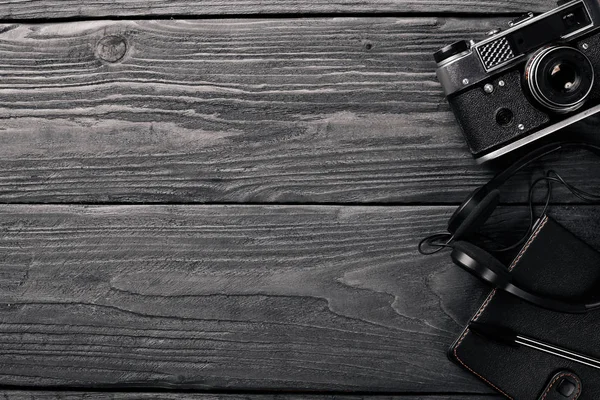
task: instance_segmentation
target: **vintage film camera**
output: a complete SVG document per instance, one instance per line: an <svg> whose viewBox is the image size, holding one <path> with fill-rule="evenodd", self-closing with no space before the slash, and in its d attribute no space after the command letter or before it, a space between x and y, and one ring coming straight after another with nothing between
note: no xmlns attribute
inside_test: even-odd
<svg viewBox="0 0 600 400"><path fill-rule="evenodd" d="M463 40L447 46L435 53L434 57L438 65L437 74L453 111L464 133L470 149L479 163L495 159L600 111L600 80L594 76L600 73L600 0L576 0L572 1L560 1L558 8L537 17L530 13L510 22L507 30L497 29L489 33L489 37L477 43Z"/></svg>

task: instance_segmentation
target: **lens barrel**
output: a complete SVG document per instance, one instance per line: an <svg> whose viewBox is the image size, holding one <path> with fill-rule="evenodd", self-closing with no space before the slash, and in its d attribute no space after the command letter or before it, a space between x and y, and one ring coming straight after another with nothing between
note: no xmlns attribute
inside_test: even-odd
<svg viewBox="0 0 600 400"><path fill-rule="evenodd" d="M546 108L557 113L566 113L574 111L582 106L591 92L595 79L593 66L587 56L576 48L565 46L556 46L542 49L530 59L526 67L525 78L533 98Z"/></svg>

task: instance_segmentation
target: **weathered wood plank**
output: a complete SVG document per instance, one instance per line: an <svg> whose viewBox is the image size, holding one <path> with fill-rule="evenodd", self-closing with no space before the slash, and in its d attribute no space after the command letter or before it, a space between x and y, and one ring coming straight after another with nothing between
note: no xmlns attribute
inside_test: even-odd
<svg viewBox="0 0 600 400"><path fill-rule="evenodd" d="M20 206L0 206L0 252L3 266L0 277L0 385L52 385L110 387L229 389L348 390L405 393L490 393L484 385L446 360L446 350L486 292L473 278L452 266L447 253L427 258L417 254L416 245L421 236L440 230L453 208L449 207L111 206ZM600 230L594 225L579 222L600 220L598 207L573 207L553 211L593 245L600 247ZM524 211L510 207L495 217L502 224Z"/></svg>
<svg viewBox="0 0 600 400"><path fill-rule="evenodd" d="M99 400L201 400L314 400L366 400L370 399L385 400L496 400L502 397L486 395L442 395L438 396L424 395L378 396L332 395L313 395L309 394L295 395L285 394L263 395L252 394L236 395L224 394L156 393L124 393L112 392L108 393L96 392L68 392L34 391L0 391L0 396L5 400L86 400L91 398Z"/></svg>
<svg viewBox="0 0 600 400"><path fill-rule="evenodd" d="M5 25L0 36L0 119L0 202L387 202L422 202L457 203L469 190L485 182L493 173L474 164L436 80L431 53L442 45L461 38L478 36L499 23L495 20L422 18L344 19L319 19L216 21L107 21L38 25ZM590 187L600 187L600 169L587 157L574 164L570 158L557 167L577 183L587 182ZM525 199L525 186L516 184L507 190L515 195L505 201ZM121 62L111 63L99 59L118 60L125 50L121 37L128 45ZM581 130L597 137L594 123Z"/></svg>
<svg viewBox="0 0 600 400"><path fill-rule="evenodd" d="M486 389L447 361L443 352L461 328L450 308L459 296L447 293L469 281L460 279L442 258L422 259L415 257L416 237L438 225L448 213L447 209L426 210L399 208L159 206L107 207L51 206L1 206L0 248L4 257L0 290L0 384L37 385L175 387L246 389L263 389L460 392L479 392Z"/></svg>
<svg viewBox="0 0 600 400"><path fill-rule="evenodd" d="M312 14L317 13L439 13L447 12L456 13L516 13L530 11L544 12L555 7L556 3L552 0L488 0L472 1L450 0L446 1L424 0L379 0L375 1L347 0L330 1L320 0L304 0L260 1L236 0L232 1L216 0L205 0L201 2L186 0L161 1L157 0L116 0L109 3L96 0L83 3L72 0L1 0L0 4L0 17L4 19L86 17L111 16L191 15L244 15L294 13Z"/></svg>

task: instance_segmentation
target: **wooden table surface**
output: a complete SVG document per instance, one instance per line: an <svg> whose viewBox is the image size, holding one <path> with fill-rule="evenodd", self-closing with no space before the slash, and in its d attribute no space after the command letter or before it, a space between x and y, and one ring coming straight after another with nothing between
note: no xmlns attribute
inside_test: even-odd
<svg viewBox="0 0 600 400"><path fill-rule="evenodd" d="M418 255L416 245L424 235L442 230L449 215L469 191L487 181L498 168L475 165L436 79L432 52L458 39L482 38L486 32L525 11L543 12L555 6L550 0L226 0L108 0L1 0L0 7L0 394L6 399L248 399L315 399L477 400L498 398L489 388L447 360L446 351L487 290L451 264L447 253L429 258ZM563 193L556 196L555 216L600 248L600 210L594 205L582 205ZM528 182L536 171L508 183L490 230L501 230L523 215ZM593 158L583 154L551 163L575 184L600 187L600 170ZM585 121L563 134L583 138L595 136L598 121Z"/></svg>

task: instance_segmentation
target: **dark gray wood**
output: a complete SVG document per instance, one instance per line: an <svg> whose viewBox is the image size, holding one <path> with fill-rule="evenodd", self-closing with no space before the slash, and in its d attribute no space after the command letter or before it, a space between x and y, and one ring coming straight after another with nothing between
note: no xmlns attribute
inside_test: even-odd
<svg viewBox="0 0 600 400"><path fill-rule="evenodd" d="M218 0L207 0L200 2L185 0L162 1L158 0L118 0L108 3L97 0L88 1L84 3L71 0L27 0L23 1L3 0L0 4L0 17L5 19L85 17L112 16L140 16L174 14L181 15L240 15L306 13L384 13L388 12L401 13L442 13L446 12L459 13L516 13L530 11L544 12L555 7L556 3L552 0L482 0L475 2L468 2L457 0L440 2L433 0L373 0L369 1L355 0L339 0L334 2L322 0L283 0L268 2L255 0L251 1L236 0L232 1Z"/></svg>
<svg viewBox="0 0 600 400"><path fill-rule="evenodd" d="M415 248L418 237L439 227L450 209L325 207L179 206L84 207L78 206L1 206L0 248L4 257L0 290L0 363L0 384L185 388L391 391L396 392L487 392L485 387L445 359L445 351L467 317L456 289L468 287L468 281L447 264L445 257L418 258Z"/></svg>
<svg viewBox="0 0 600 400"><path fill-rule="evenodd" d="M550 9L554 3L545 0L456 2L389 0L383 2L343 1L220 2L156 1L75 2L69 1L0 1L3 19L116 16L374 12L429 13L427 18L333 18L210 20L98 21L52 24L7 24L0 26L0 202L112 203L195 202L268 203L392 203L453 204L495 172L474 165L436 81L431 53L443 45L462 38L478 38L506 18L443 18L434 13L500 13ZM4 399L174 398L239 400L251 396L215 394L118 393L126 388L147 389L342 391L408 394L384 399L426 400L497 399L491 390L447 360L444 353L487 290L450 264L447 254L427 258L417 255L416 244L422 236L442 229L453 207L229 206L140 206L14 205L0 207L0 385L112 389L118 392L0 391ZM564 222L595 245L600 245L599 225L579 222L599 219L600 212L592 207L560 208ZM558 168L576 184L600 187L600 171L591 157L558 162ZM368 396L259 395L259 399L362 399ZM508 187L504 202L523 201L526 176ZM511 207L497 214L492 232L525 210ZM595 122L581 125L580 137L595 136Z"/></svg>
<svg viewBox="0 0 600 400"><path fill-rule="evenodd" d="M447 253L431 257L419 256L415 246L422 236L441 229L452 207L170 206L22 206L1 206L0 245L3 266L0 277L0 384L110 387L228 389L344 390L404 393L492 393L487 387L446 359L445 352L488 290L451 264ZM591 244L600 248L600 211L597 207L556 208L553 212ZM501 209L491 230L505 229L509 219L524 215L522 208Z"/></svg>
<svg viewBox="0 0 600 400"><path fill-rule="evenodd" d="M365 400L375 398L371 396L337 395L315 395L305 394L299 395L279 394L267 395L247 394L243 395L215 394L199 394L179 393L175 394L165 393L118 393L112 392L108 393L96 392L62 392L40 391L0 391L0 396L5 400L86 400L91 398L99 400L193 400L305 400ZM495 400L503 397L486 395L462 395L442 395L438 396L422 395L380 396L374 397L379 400Z"/></svg>
<svg viewBox="0 0 600 400"><path fill-rule="evenodd" d="M253 202L304 203L420 202L457 203L472 189L490 179L494 172L474 164L435 77L432 51L459 38L478 37L504 20L491 19L397 18L183 21L107 21L33 25L4 25L0 38L0 114L3 118L0 139L0 202ZM589 187L600 187L600 171L594 159L570 159L557 165L575 183L588 182ZM508 188L506 201L524 201L526 191L522 181ZM595 124L586 125L579 136L597 137Z"/></svg>

